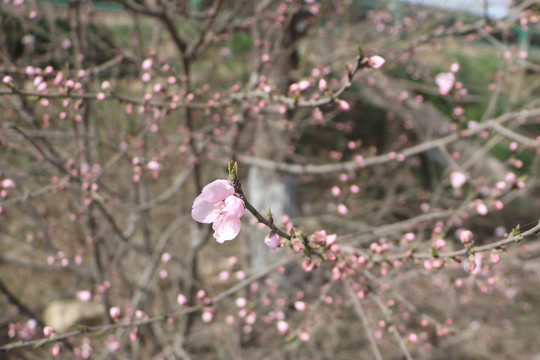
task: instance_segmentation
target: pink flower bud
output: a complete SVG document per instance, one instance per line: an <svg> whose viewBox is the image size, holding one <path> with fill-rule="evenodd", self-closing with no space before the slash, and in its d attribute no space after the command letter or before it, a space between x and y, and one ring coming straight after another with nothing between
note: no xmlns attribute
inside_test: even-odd
<svg viewBox="0 0 540 360"><path fill-rule="evenodd" d="M286 334L289 330L290 328L289 324L285 321L283 320L279 320L276 324L279 334L282 335Z"/></svg>
<svg viewBox="0 0 540 360"><path fill-rule="evenodd" d="M187 300L186 296L182 294L178 294L177 299L177 303L182 306L183 306L187 304Z"/></svg>
<svg viewBox="0 0 540 360"><path fill-rule="evenodd" d="M376 55L375 56L371 56L368 60L368 66L373 69L378 69L382 67L385 63L386 62L385 59L380 56Z"/></svg>
<svg viewBox="0 0 540 360"><path fill-rule="evenodd" d="M142 81L146 83L149 82L152 78L151 74L147 72L146 72L142 74L141 79Z"/></svg>
<svg viewBox="0 0 540 360"><path fill-rule="evenodd" d="M446 243L444 239L437 239L432 246L434 249L441 250L446 246Z"/></svg>
<svg viewBox="0 0 540 360"><path fill-rule="evenodd" d="M436 83L439 88L439 93L442 95L447 95L453 87L455 82L455 77L453 73L441 73L436 76L435 81Z"/></svg>
<svg viewBox="0 0 540 360"><path fill-rule="evenodd" d="M468 245L473 243L474 237L473 233L469 230L465 230L467 229L463 230L459 233L460 240L463 245Z"/></svg>
<svg viewBox="0 0 540 360"><path fill-rule="evenodd" d="M297 238L294 238L292 241L292 247L294 251L298 252L302 252L304 249L303 250L303 245L301 240Z"/></svg>
<svg viewBox="0 0 540 360"><path fill-rule="evenodd" d="M119 307L113 307L109 309L109 313L112 319L116 320L116 321L120 319L121 315L121 311Z"/></svg>
<svg viewBox="0 0 540 360"><path fill-rule="evenodd" d="M495 264L496 264L500 262L501 258L499 253L495 251L493 251L490 256L490 261Z"/></svg>
<svg viewBox="0 0 540 360"><path fill-rule="evenodd" d="M101 89L105 91L110 89L111 87L111 85L109 81L103 81L101 85Z"/></svg>
<svg viewBox="0 0 540 360"><path fill-rule="evenodd" d="M144 71L149 71L153 66L153 60L149 58L150 59L145 59L142 64L142 66L141 66Z"/></svg>
<svg viewBox="0 0 540 360"><path fill-rule="evenodd" d="M298 311L305 311L307 308L307 304L305 302L301 301L296 301L294 304L295 309Z"/></svg>
<svg viewBox="0 0 540 360"><path fill-rule="evenodd" d="M319 245L325 245L327 240L327 235L325 230L319 230L321 231L316 231L313 235L313 242Z"/></svg>
<svg viewBox="0 0 540 360"><path fill-rule="evenodd" d="M480 201L476 206L476 210L479 215L483 216L487 215L488 211L487 207L484 203Z"/></svg>
<svg viewBox="0 0 540 360"><path fill-rule="evenodd" d="M278 235L273 231L264 239L266 246L272 250L276 250L279 247L280 243L280 239Z"/></svg>
<svg viewBox="0 0 540 360"><path fill-rule="evenodd" d="M299 87L297 83L294 83L290 85L289 89L289 93L295 93L299 91Z"/></svg>
<svg viewBox="0 0 540 360"><path fill-rule="evenodd" d="M239 308L243 308L247 305L247 301L244 297L240 297L235 300L235 305Z"/></svg>
<svg viewBox="0 0 540 360"><path fill-rule="evenodd" d="M465 183L467 179L465 174L461 172L457 171L453 171L450 175L450 179L451 185L454 189L458 189L462 187Z"/></svg>
<svg viewBox="0 0 540 360"><path fill-rule="evenodd" d="M339 106L341 110L345 111L349 111L350 110L350 106L346 101L342 100L337 100L338 106Z"/></svg>
<svg viewBox="0 0 540 360"><path fill-rule="evenodd" d="M320 79L318 84L320 91L325 92L329 89L327 81L324 79Z"/></svg>
<svg viewBox="0 0 540 360"><path fill-rule="evenodd" d="M299 335L299 339L304 342L308 342L310 339L310 335L306 332L301 332Z"/></svg>
<svg viewBox="0 0 540 360"><path fill-rule="evenodd" d="M410 243L414 241L416 236L415 235L414 233L410 232L406 233L405 233L402 238L402 241L406 243Z"/></svg>
<svg viewBox="0 0 540 360"><path fill-rule="evenodd" d="M55 357L59 355L61 350L61 343L57 342L53 347L51 350L51 354Z"/></svg>
<svg viewBox="0 0 540 360"><path fill-rule="evenodd" d="M14 189L16 186L15 182L13 180L9 179L3 179L1 183L1 187L5 189L12 188Z"/></svg>
<svg viewBox="0 0 540 360"><path fill-rule="evenodd" d="M53 81L53 84L57 86L61 84L64 78L64 77L62 72L58 72L55 77Z"/></svg>
<svg viewBox="0 0 540 360"><path fill-rule="evenodd" d="M205 323L208 323L212 321L214 317L214 314L212 309L204 309L201 316L202 317L202 321Z"/></svg>
<svg viewBox="0 0 540 360"><path fill-rule="evenodd" d="M339 204L337 207L337 211L339 215L344 216L348 214L348 208L343 204Z"/></svg>
<svg viewBox="0 0 540 360"><path fill-rule="evenodd" d="M161 169L161 164L160 166L159 162L153 160L149 162L148 161L147 167L149 170L156 171Z"/></svg>
<svg viewBox="0 0 540 360"><path fill-rule="evenodd" d="M445 263L446 262L442 259L434 259L432 262L432 267L435 269L440 269L444 267Z"/></svg>
<svg viewBox="0 0 540 360"><path fill-rule="evenodd" d="M136 329L134 329L130 332L129 337L131 341L136 341L138 337L138 329L134 328Z"/></svg>
<svg viewBox="0 0 540 360"><path fill-rule="evenodd" d="M505 175L505 180L510 183L512 184L516 182L517 181L517 177L514 172L510 172Z"/></svg>
<svg viewBox="0 0 540 360"><path fill-rule="evenodd" d="M86 302L90 301L92 298L92 294L90 291L86 290L81 290L76 293L76 297L81 301Z"/></svg>
<svg viewBox="0 0 540 360"><path fill-rule="evenodd" d="M4 84L12 85L13 83L13 78L11 76L7 75L8 76L4 76L3 81Z"/></svg>
<svg viewBox="0 0 540 360"><path fill-rule="evenodd" d="M50 326L45 326L43 330L44 335L48 337L53 336L55 332L53 328Z"/></svg>
<svg viewBox="0 0 540 360"><path fill-rule="evenodd" d="M304 91L305 90L310 86L310 82L307 80L303 80L298 83L298 87L300 91Z"/></svg>
<svg viewBox="0 0 540 360"><path fill-rule="evenodd" d="M518 145L517 142L511 142L509 146L509 149L513 152L514 152L518 149Z"/></svg>

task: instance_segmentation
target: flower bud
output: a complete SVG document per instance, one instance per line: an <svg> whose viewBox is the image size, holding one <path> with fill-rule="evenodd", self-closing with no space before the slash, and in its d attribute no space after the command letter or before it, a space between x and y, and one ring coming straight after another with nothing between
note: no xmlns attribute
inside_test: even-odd
<svg viewBox="0 0 540 360"><path fill-rule="evenodd" d="M109 309L109 314L113 320L114 319L116 321L120 319L121 315L121 311L119 307L113 307Z"/></svg>
<svg viewBox="0 0 540 360"><path fill-rule="evenodd" d="M318 84L320 91L325 92L329 89L327 81L324 79L320 79Z"/></svg>
<svg viewBox="0 0 540 360"><path fill-rule="evenodd" d="M373 69L378 69L382 67L385 64L386 60L380 56L376 55L370 57L367 62L368 66Z"/></svg>
<svg viewBox="0 0 540 360"><path fill-rule="evenodd" d="M346 101L342 100L337 100L338 106L339 106L341 110L345 111L349 111L350 110L350 106Z"/></svg>
<svg viewBox="0 0 540 360"><path fill-rule="evenodd" d="M459 235L461 243L464 245L468 245L472 244L474 240L474 236L472 232L469 230L462 230Z"/></svg>
<svg viewBox="0 0 540 360"><path fill-rule="evenodd" d="M272 250L276 250L280 245L280 239L278 235L273 231L264 239L266 246Z"/></svg>

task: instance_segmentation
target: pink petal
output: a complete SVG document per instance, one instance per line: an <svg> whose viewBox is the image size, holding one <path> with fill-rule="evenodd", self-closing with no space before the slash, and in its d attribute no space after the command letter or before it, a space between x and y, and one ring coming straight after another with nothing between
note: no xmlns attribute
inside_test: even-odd
<svg viewBox="0 0 540 360"><path fill-rule="evenodd" d="M215 221L219 214L219 202L215 203L206 201L201 198L202 194L195 199L192 209L192 218L197 221L203 223L211 223Z"/></svg>
<svg viewBox="0 0 540 360"><path fill-rule="evenodd" d="M232 196L228 196L225 200L225 204L226 204L223 210L227 215L227 217L231 217L238 218L242 217L245 211L245 207L243 201L239 198L237 196L231 195Z"/></svg>
<svg viewBox="0 0 540 360"><path fill-rule="evenodd" d="M240 231L241 227L241 223L239 218L231 217L219 217L213 224L214 233L213 235L219 243L223 243L225 241L232 240L237 236Z"/></svg>
<svg viewBox="0 0 540 360"><path fill-rule="evenodd" d="M235 193L234 189L227 180L215 180L204 187L199 197L209 202L215 203L215 202L226 199L229 196Z"/></svg>

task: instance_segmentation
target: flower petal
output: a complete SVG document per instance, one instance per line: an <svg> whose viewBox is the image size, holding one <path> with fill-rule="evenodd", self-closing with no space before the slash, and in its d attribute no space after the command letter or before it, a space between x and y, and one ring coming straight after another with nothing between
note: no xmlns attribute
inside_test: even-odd
<svg viewBox="0 0 540 360"><path fill-rule="evenodd" d="M214 203L220 200L223 200L229 196L235 193L234 189L227 180L223 180L219 179L221 180L216 180L208 184L203 188L202 193L198 196L205 200Z"/></svg>
<svg viewBox="0 0 540 360"><path fill-rule="evenodd" d="M214 203L214 202L205 201L205 200L201 198L202 193L200 196L195 199L192 209L192 218L197 221L203 223L211 223L215 221L219 214L219 202Z"/></svg>
<svg viewBox="0 0 540 360"><path fill-rule="evenodd" d="M240 231L241 227L241 222L238 218L234 217L230 217L221 217L216 220L213 224L214 233L213 235L219 243L223 243L225 241L232 240L237 236Z"/></svg>
<svg viewBox="0 0 540 360"><path fill-rule="evenodd" d="M229 195L225 200L225 206L223 210L227 215L225 216L230 217L241 218L243 215L245 211L245 206L242 200L238 197L234 195Z"/></svg>

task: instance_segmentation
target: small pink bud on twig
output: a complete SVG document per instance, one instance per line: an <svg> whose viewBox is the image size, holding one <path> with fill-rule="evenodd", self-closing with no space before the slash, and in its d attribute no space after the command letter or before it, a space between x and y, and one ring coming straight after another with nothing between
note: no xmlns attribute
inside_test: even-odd
<svg viewBox="0 0 540 360"><path fill-rule="evenodd" d="M279 320L276 325L278 330L279 334L282 335L286 334L289 330L290 326L289 325L286 321L282 320Z"/></svg>
<svg viewBox="0 0 540 360"><path fill-rule="evenodd" d="M13 83L13 78L11 76L7 75L8 76L4 76L3 81L4 84L8 85L12 85Z"/></svg>
<svg viewBox="0 0 540 360"><path fill-rule="evenodd" d="M141 66L144 71L149 71L153 66L153 60L151 59L145 59L142 64L142 66Z"/></svg>
<svg viewBox="0 0 540 360"><path fill-rule="evenodd" d="M469 230L462 230L459 234L460 240L463 245L469 245L473 243L474 237L473 233Z"/></svg>
<svg viewBox="0 0 540 360"><path fill-rule="evenodd" d="M116 321L120 319L121 315L121 311L119 307L113 307L109 309L109 313L112 319L113 319Z"/></svg>
<svg viewBox="0 0 540 360"><path fill-rule="evenodd" d="M278 235L273 231L264 239L266 246L272 250L276 250L279 247L280 243L280 239Z"/></svg>
<svg viewBox="0 0 540 360"><path fill-rule="evenodd" d="M493 251L490 256L490 258L491 262L495 264L499 263L501 259L500 255L497 251Z"/></svg>
<svg viewBox="0 0 540 360"><path fill-rule="evenodd" d="M453 87L455 82L455 77L453 73L441 73L436 76L435 81L436 83L439 88L439 93L442 95L447 95Z"/></svg>
<svg viewBox="0 0 540 360"><path fill-rule="evenodd" d="M382 67L385 64L386 60L380 56L376 55L370 57L367 62L368 66L373 69L378 69Z"/></svg>
<svg viewBox="0 0 540 360"><path fill-rule="evenodd" d="M320 91L325 92L329 89L327 81L324 79L320 79L318 84Z"/></svg>
<svg viewBox="0 0 540 360"><path fill-rule="evenodd" d="M182 306L183 306L187 304L187 300L186 296L182 294L178 294L177 299L177 303Z"/></svg>
<svg viewBox="0 0 540 360"><path fill-rule="evenodd" d="M350 106L346 101L342 100L337 100L338 106L339 106L341 110L345 111L349 111L350 110Z"/></svg>
<svg viewBox="0 0 540 360"><path fill-rule="evenodd" d="M50 326L45 326L43 330L44 335L48 337L53 336L55 332L53 328Z"/></svg>

